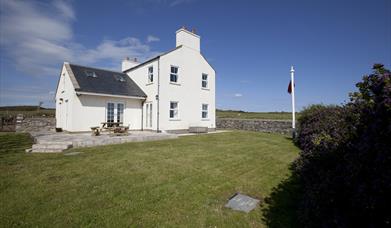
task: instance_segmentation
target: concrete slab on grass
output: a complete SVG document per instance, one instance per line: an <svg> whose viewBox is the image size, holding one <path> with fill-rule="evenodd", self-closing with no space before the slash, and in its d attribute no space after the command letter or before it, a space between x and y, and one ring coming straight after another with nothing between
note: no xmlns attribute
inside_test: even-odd
<svg viewBox="0 0 391 228"><path fill-rule="evenodd" d="M230 208L234 210L241 211L248 213L252 210L255 209L258 204L259 204L260 200L238 193L237 193L231 197L225 207Z"/></svg>

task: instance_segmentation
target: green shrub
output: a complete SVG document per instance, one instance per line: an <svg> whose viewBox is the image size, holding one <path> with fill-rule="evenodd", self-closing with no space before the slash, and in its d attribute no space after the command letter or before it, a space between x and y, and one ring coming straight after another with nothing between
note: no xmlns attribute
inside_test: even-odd
<svg viewBox="0 0 391 228"><path fill-rule="evenodd" d="M375 65L373 74L364 77L362 82L357 84L358 92L351 94L351 102L341 107L328 107L320 105L310 107L305 110L299 120L298 136L296 140L302 151L293 168L303 188L303 195L300 201L299 218L303 225L307 227L383 227L391 225L391 83L390 72L381 65Z"/></svg>

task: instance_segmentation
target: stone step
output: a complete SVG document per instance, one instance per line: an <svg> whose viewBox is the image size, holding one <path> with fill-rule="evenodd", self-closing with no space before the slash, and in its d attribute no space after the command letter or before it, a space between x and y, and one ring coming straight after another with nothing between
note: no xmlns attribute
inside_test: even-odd
<svg viewBox="0 0 391 228"><path fill-rule="evenodd" d="M60 145L58 144L65 145L69 145L74 144L70 141L50 141L43 139L37 139L36 144L53 144Z"/></svg>
<svg viewBox="0 0 391 228"><path fill-rule="evenodd" d="M62 149L44 149L41 148L37 149L32 149L31 152L34 153L60 153L64 150Z"/></svg>
<svg viewBox="0 0 391 228"><path fill-rule="evenodd" d="M72 148L73 145L68 143L69 144L61 143L56 143L58 144L52 143L40 143L38 144L34 144L32 147L32 151L30 152L43 152L41 153L50 152L62 152L62 151L67 149Z"/></svg>
<svg viewBox="0 0 391 228"><path fill-rule="evenodd" d="M67 149L73 146L69 144L34 144L32 147L32 149L37 149L41 148L46 149Z"/></svg>

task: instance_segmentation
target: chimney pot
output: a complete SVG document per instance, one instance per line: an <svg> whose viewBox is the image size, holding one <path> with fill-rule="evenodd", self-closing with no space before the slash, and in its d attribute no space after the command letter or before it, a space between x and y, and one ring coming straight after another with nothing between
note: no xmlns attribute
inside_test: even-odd
<svg viewBox="0 0 391 228"><path fill-rule="evenodd" d="M195 34L196 34L196 29L194 28L192 28L191 32Z"/></svg>

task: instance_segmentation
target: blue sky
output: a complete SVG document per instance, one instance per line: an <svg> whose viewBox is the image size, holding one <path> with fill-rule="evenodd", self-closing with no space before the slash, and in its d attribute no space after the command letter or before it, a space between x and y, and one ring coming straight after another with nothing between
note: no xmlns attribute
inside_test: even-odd
<svg viewBox="0 0 391 228"><path fill-rule="evenodd" d="M12 1L0 0L0 105L36 104L40 101L44 101L44 106L53 106L53 97L62 62L67 61L78 64L120 70L120 62L125 56L136 57L144 60L162 52L172 49L175 45L175 31L184 25L190 28L195 28L201 37L201 51L217 71L216 103L218 108L252 111L290 111L290 97L287 92L290 64L296 67L296 101L298 110L307 105L316 103L339 104L349 99L347 94L355 89L354 85L361 79L362 75L370 73L373 63L382 63L391 69L391 0L347 0L249 1L155 0L111 1Z"/></svg>

